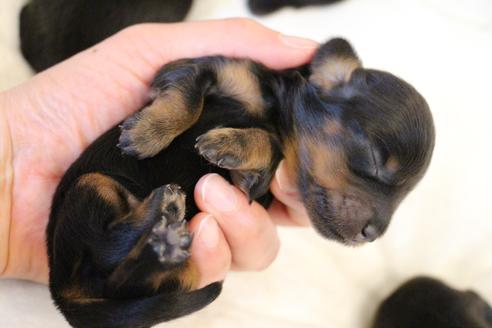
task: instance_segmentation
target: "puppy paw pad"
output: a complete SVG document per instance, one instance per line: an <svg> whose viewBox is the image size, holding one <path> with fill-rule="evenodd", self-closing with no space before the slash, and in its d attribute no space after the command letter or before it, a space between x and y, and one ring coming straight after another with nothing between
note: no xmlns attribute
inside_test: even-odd
<svg viewBox="0 0 492 328"><path fill-rule="evenodd" d="M159 262L169 264L181 263L188 259L190 255L188 249L191 244L192 238L191 234L187 230L185 221L171 223L165 216L162 216L161 220L154 225L150 234L148 241L149 244L157 255Z"/></svg>

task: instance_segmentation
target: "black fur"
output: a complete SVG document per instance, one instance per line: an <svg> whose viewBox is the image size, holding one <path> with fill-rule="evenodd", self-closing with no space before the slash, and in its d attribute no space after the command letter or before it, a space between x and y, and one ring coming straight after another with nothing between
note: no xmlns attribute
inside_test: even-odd
<svg viewBox="0 0 492 328"><path fill-rule="evenodd" d="M485 328L492 328L492 308L479 295L472 291L458 291L433 278L419 277L411 280L400 287L381 304L373 324L373 328Z"/></svg>
<svg viewBox="0 0 492 328"><path fill-rule="evenodd" d="M36 71L41 71L97 43L114 34L124 28L134 24L148 22L160 22L165 23L182 21L187 14L192 4L192 0L103 0L32 0L21 10L20 21L21 49L24 56Z"/></svg>
<svg viewBox="0 0 492 328"><path fill-rule="evenodd" d="M307 6L330 4L341 1L342 0L249 0L249 6L252 12L258 15L262 15L269 14L283 7L290 7L299 8Z"/></svg>

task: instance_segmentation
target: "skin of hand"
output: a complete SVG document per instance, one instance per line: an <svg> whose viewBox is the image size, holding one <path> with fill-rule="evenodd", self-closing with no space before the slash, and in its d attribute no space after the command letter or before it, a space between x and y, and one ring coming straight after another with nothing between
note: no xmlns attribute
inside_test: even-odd
<svg viewBox="0 0 492 328"><path fill-rule="evenodd" d="M133 26L63 62L35 76L25 83L0 94L0 119L4 116L9 128L13 156L11 164L14 172L8 248L6 264L0 263L0 277L25 279L45 283L49 280L45 241L45 230L49 214L52 196L61 178L70 165L93 140L127 116L140 108L149 98L149 85L158 69L167 62L180 58L220 54L233 57L249 57L275 69L298 66L310 61L318 44L310 40L282 35L248 19L229 19L213 21L170 24L145 24ZM271 187L276 199L268 210L255 203L249 205L244 195L218 175L212 174L205 176L197 183L194 197L201 211L190 221L190 230L195 234L190 253L201 274L201 286L223 279L229 270L260 270L266 268L275 258L279 248L276 225L308 225L307 215L297 196L295 187L289 180L281 163ZM224 30L233 37L224 42Z"/></svg>

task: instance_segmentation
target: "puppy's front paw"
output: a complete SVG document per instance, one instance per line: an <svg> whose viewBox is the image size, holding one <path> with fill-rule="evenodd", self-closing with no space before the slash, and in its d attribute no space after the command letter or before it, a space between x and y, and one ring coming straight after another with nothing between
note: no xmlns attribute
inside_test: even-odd
<svg viewBox="0 0 492 328"><path fill-rule="evenodd" d="M153 227L150 233L148 241L157 256L159 261L163 264L177 264L182 263L187 260L190 255L188 250L192 240L191 234L188 232L184 218L185 210L185 195L177 185L167 185L160 188L155 192L156 196L161 196L162 198L160 205L161 216L159 221Z"/></svg>
<svg viewBox="0 0 492 328"><path fill-rule="evenodd" d="M120 124L121 134L119 140L118 146L124 154L136 157L142 159L152 157L168 146L174 138L174 135L166 135L157 122L152 118L147 117L145 111L142 111L125 120L121 126Z"/></svg>
<svg viewBox="0 0 492 328"><path fill-rule="evenodd" d="M201 156L202 156L211 163L223 168L232 170L238 168L243 164L244 160L242 156L243 151L241 143L238 139L238 135L234 133L233 129L224 128L218 129L211 130L197 138L195 147Z"/></svg>

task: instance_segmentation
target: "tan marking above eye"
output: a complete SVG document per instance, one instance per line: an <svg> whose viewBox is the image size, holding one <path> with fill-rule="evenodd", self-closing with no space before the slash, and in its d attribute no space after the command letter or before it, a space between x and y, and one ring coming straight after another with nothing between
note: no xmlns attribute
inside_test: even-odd
<svg viewBox="0 0 492 328"><path fill-rule="evenodd" d="M337 135L343 132L343 128L342 124L338 121L333 119L331 119L327 121L324 127L324 132L328 135Z"/></svg>
<svg viewBox="0 0 492 328"><path fill-rule="evenodd" d="M310 82L311 82L325 89L331 89L337 85L341 83L346 82L349 80L352 73L355 69L361 66L361 64L359 60L355 58L340 58L328 57L324 63L315 68L312 75L310 77Z"/></svg>
<svg viewBox="0 0 492 328"><path fill-rule="evenodd" d="M394 173L400 169L400 163L396 157L394 156L390 156L386 162L385 165L386 170L390 173Z"/></svg>
<svg viewBox="0 0 492 328"><path fill-rule="evenodd" d="M251 70L251 63L247 61L230 61L221 66L217 70L218 88L227 95L235 98L244 103L248 111L253 114L260 116L263 114L263 110L264 104L259 82L257 77Z"/></svg>

